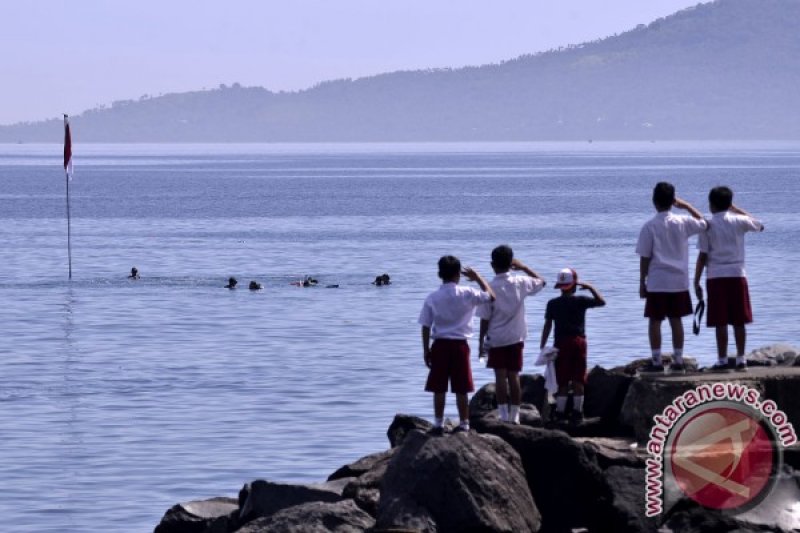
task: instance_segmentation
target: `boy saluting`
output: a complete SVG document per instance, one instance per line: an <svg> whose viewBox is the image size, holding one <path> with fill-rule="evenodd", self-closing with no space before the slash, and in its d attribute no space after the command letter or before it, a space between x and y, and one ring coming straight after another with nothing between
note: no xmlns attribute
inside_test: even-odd
<svg viewBox="0 0 800 533"><path fill-rule="evenodd" d="M425 364L430 370L424 390L434 393L434 434L442 434L446 392L448 383L455 394L460 423L454 431L470 431L467 395L474 390L470 361L470 351L467 341L472 335L472 320L477 306L494 300L494 293L485 280L475 271L469 267L462 269L458 258L449 255L441 257L438 263L438 274L442 281L440 288L429 295L426 299L419 317ZM468 280L477 282L481 290L458 285L462 273Z"/></svg>
<svg viewBox="0 0 800 533"><path fill-rule="evenodd" d="M540 348L544 349L555 321L554 347L558 349L558 355L555 361L555 367L558 390L556 398L556 419L566 420L566 407L569 384L573 384L573 408L571 422L580 423L583 419L584 388L586 381L587 359L587 344L585 334L585 315L588 308L605 306L606 302L602 296L591 284L578 282L577 274L574 269L566 268L559 272L555 288L561 290L561 295L549 301L546 308L545 321L542 332ZM576 287L589 291L592 296L576 296Z"/></svg>
<svg viewBox="0 0 800 533"><path fill-rule="evenodd" d="M715 327L718 361L712 368L716 370L727 369L728 324L733 326L737 354L736 359L736 370L746 371L745 352L746 324L753 321L745 269L744 233L749 232L763 231L764 225L733 203L733 192L729 187L721 186L710 189L709 204L712 215L707 232L700 235L697 246L700 252L696 264L694 283L697 298L702 300L703 294L700 282L703 271L707 267L707 280L708 302L707 327Z"/></svg>
<svg viewBox="0 0 800 533"><path fill-rule="evenodd" d="M478 314L482 320L480 324L480 340L481 352L486 345L489 355L487 367L494 369L496 381L496 396L500 420L518 424L521 399L520 382L519 374L522 370L524 341L527 335L524 300L528 296L536 294L545 286L545 281L536 273L513 256L513 250L507 245L500 245L491 252L491 265L496 275L489 285L495 293L495 302L478 307ZM511 270L520 271L526 275L511 275Z"/></svg>

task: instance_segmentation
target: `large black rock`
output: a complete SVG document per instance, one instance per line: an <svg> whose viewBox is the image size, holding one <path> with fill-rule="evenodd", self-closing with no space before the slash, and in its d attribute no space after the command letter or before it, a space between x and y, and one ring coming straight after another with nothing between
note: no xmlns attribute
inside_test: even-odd
<svg viewBox="0 0 800 533"><path fill-rule="evenodd" d="M428 532L514 532L539 531L541 517L531 496L519 456L509 445L496 437L479 435L473 432L436 437L418 432L408 433L402 446L390 461L383 479L376 528L405 528Z"/></svg>

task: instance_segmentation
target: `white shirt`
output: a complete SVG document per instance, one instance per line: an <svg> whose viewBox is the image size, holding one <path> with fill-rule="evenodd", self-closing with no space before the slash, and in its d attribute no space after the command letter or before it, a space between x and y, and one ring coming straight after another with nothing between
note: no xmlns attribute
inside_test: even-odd
<svg viewBox="0 0 800 533"><path fill-rule="evenodd" d="M745 277L745 266L744 233L752 231L762 231L764 227L761 222L748 216L736 214L728 211L714 213L709 223L708 231L699 236L697 247L700 251L708 254L707 271L707 278L738 277Z"/></svg>
<svg viewBox="0 0 800 533"><path fill-rule="evenodd" d="M498 347L511 345L524 341L527 335L527 326L525 314L524 298L541 291L545 284L543 280L523 275L512 275L508 272L496 275L490 284L495 294L495 300L478 306L477 315L483 319L489 320L489 326L485 342L486 347Z"/></svg>
<svg viewBox="0 0 800 533"><path fill-rule="evenodd" d="M466 339L472 337L472 320L476 306L484 302L492 301L490 295L486 292L477 289L450 282L443 284L426 298L418 320L419 325L431 328L431 338L436 339Z"/></svg>
<svg viewBox="0 0 800 533"><path fill-rule="evenodd" d="M680 292L688 290L689 286L688 269L688 238L703 231L708 227L706 221L685 215L675 215L670 210L659 212L642 227L637 244L636 251L641 257L650 258L650 262L646 282L646 287L649 292Z"/></svg>

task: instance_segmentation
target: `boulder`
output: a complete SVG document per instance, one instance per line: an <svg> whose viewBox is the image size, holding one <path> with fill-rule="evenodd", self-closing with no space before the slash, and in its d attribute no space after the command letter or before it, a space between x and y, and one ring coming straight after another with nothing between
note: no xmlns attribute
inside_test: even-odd
<svg viewBox="0 0 800 533"><path fill-rule="evenodd" d="M647 518L645 514L644 497L646 493L645 486L645 468L635 468L627 466L612 466L605 470L605 481L609 486L612 497L611 501L608 522L611 526L609 530L618 533L639 533L654 532L658 531L659 522L658 518Z"/></svg>
<svg viewBox="0 0 800 533"><path fill-rule="evenodd" d="M629 387L633 378L621 372L612 372L596 365L589 373L585 391L584 410L586 418L599 417L604 424L616 429L619 419L619 414Z"/></svg>
<svg viewBox="0 0 800 533"><path fill-rule="evenodd" d="M277 512L271 516L258 518L238 529L235 533L359 533L367 530L373 526L375 522L373 518L362 510L351 500L344 500L336 503L311 502L287 508Z"/></svg>
<svg viewBox="0 0 800 533"><path fill-rule="evenodd" d="M269 516L283 509L309 502L321 502L334 503L342 500L341 489L334 485L296 485L270 482L265 480L256 480L245 485L239 494L240 522L246 523L260 517Z"/></svg>
<svg viewBox="0 0 800 533"><path fill-rule="evenodd" d="M774 344L755 349L745 357L749 366L793 366L797 361L800 350L792 345L786 344Z"/></svg>
<svg viewBox="0 0 800 533"><path fill-rule="evenodd" d="M153 533L224 533L233 529L237 523L239 510L238 502L235 498L216 497L211 499L187 502L175 505L167 511L161 521L156 527Z"/></svg>
<svg viewBox="0 0 800 533"><path fill-rule="evenodd" d="M800 367L755 367L743 372L718 373L704 372L683 375L677 374L669 374L647 377L638 377L632 381L621 410L620 421L632 434L641 445L648 440L654 416L661 413L678 396L701 385L712 385L716 383L739 383L759 391L762 399L772 399L787 416L789 422L796 426L800 423L800 396L796 392L800 382Z"/></svg>
<svg viewBox="0 0 800 533"><path fill-rule="evenodd" d="M531 493L542 516L542 527L544 531L568 531L575 528L597 526L602 528L609 515L611 495L594 451L560 431L496 422L484 418L478 430L497 435L514 448L521 458Z"/></svg>
<svg viewBox="0 0 800 533"><path fill-rule="evenodd" d="M393 449L375 453L362 457L353 463L343 466L338 469L328 477L328 481L332 481L340 478L357 477L372 469L376 464L383 461L393 453Z"/></svg>
<svg viewBox="0 0 800 533"><path fill-rule="evenodd" d="M783 530L767 525L750 523L740 520L734 515L727 514L720 511L703 508L691 500L684 499L671 509L664 520L660 532L667 533L723 533L732 532L739 533L766 532L779 533Z"/></svg>
<svg viewBox="0 0 800 533"><path fill-rule="evenodd" d="M359 507L374 517L377 516L378 506L380 498L380 486L390 460L394 453L398 448L393 448L392 453L384 455L372 465L371 469L353 480L346 486L343 492L343 496L353 499Z"/></svg>
<svg viewBox="0 0 800 533"><path fill-rule="evenodd" d="M432 428L432 424L426 420L412 415L401 414L397 413L387 431L387 436L390 442L391 447L393 448L401 444L408 433L414 430L425 432Z"/></svg>
<svg viewBox="0 0 800 533"><path fill-rule="evenodd" d="M376 529L408 528L426 532L457 532L466 531L513 532L538 531L542 520L531 496L519 456L508 444L495 437L466 432L437 436L412 431L390 461L383 479Z"/></svg>
<svg viewBox="0 0 800 533"><path fill-rule="evenodd" d="M638 468L644 468L645 464L646 456L644 451L636 446L636 442L631 439L619 438L585 437L576 437L574 440L584 445L587 449L591 450L596 458L601 469L605 470L613 466L624 466Z"/></svg>

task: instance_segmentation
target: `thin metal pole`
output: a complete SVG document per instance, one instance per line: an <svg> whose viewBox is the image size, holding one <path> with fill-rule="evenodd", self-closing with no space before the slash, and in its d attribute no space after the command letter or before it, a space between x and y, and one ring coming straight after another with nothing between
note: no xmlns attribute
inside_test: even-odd
<svg viewBox="0 0 800 533"><path fill-rule="evenodd" d="M69 280L73 279L72 278L71 249L71 222L70 211L69 188L69 174L65 171L66 183L66 208L67 212L68 232L68 250L69 272Z"/></svg>

